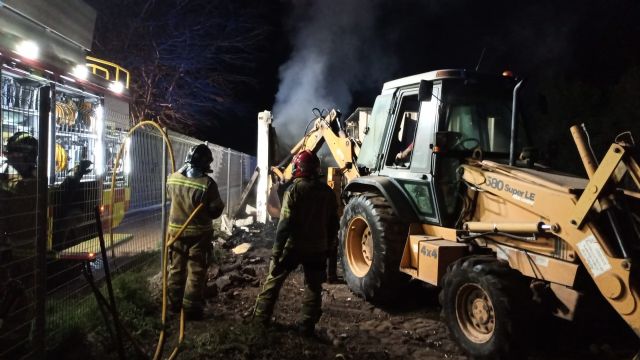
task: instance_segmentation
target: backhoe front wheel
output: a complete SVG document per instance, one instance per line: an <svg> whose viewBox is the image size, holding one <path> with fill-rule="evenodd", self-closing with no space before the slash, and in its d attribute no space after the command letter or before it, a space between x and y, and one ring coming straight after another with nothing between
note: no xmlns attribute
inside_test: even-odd
<svg viewBox="0 0 640 360"><path fill-rule="evenodd" d="M347 262L351 270L355 276L362 277L366 275L370 270L373 259L374 250L373 245L373 238L371 228L365 218L361 216L356 216L349 221L347 225L344 253Z"/></svg>
<svg viewBox="0 0 640 360"><path fill-rule="evenodd" d="M350 289L355 293L374 303L381 303L388 302L408 282L409 277L399 271L399 267L408 230L408 226L399 219L385 198L377 194L371 193L366 193L351 198L346 206L341 220L339 249L343 265L345 280Z"/></svg>
<svg viewBox="0 0 640 360"><path fill-rule="evenodd" d="M524 277L504 263L487 256L475 256L458 260L450 266L448 271L443 278L443 287L440 297L444 319L452 336L457 342L472 358L485 359L516 359L526 354L527 330L532 326L527 315L533 311L530 292Z"/></svg>

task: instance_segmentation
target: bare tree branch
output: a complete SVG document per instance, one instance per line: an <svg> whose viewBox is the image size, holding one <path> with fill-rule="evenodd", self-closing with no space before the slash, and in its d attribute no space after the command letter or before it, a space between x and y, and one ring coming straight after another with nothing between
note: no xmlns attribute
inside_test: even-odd
<svg viewBox="0 0 640 360"><path fill-rule="evenodd" d="M149 118L159 119L166 126L185 133L192 134L219 124L224 119L232 117L241 107L236 94L238 90L251 86L255 83L247 71L255 66L260 43L268 31L261 21L262 14L246 7L242 8L242 2L222 0L183 0L168 2L149 0L112 0L108 2L94 0L92 4L98 11L94 49L98 55L119 63L131 71L132 116L134 123Z"/></svg>

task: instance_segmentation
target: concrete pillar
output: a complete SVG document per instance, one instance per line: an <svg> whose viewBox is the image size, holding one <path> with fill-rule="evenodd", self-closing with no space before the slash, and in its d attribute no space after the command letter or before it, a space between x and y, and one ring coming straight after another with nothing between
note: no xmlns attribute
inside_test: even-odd
<svg viewBox="0 0 640 360"><path fill-rule="evenodd" d="M269 150L269 137L270 129L273 118L271 112L266 110L258 114L258 132L257 137L258 141L257 148L257 166L259 170L259 176L257 185L256 204L256 222L266 223L268 215L267 212L267 201L269 182L269 167L270 163Z"/></svg>

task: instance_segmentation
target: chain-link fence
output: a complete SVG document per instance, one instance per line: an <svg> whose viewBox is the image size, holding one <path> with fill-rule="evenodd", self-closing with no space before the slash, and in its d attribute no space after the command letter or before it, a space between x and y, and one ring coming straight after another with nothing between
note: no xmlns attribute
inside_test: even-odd
<svg viewBox="0 0 640 360"><path fill-rule="evenodd" d="M128 174L131 195L128 209L120 225L113 229L114 237L123 243L114 254L119 266L125 266L129 259L146 251L159 250L163 235L162 216L164 173L169 174L172 170L169 153L159 132L151 129L144 129L133 133L127 155L129 160L125 160L125 168L130 167ZM216 181L222 199L227 205L227 209L235 209L240 201L241 192L248 182L255 166L255 157L251 156L212 144L208 144L213 156L211 177ZM190 148L202 141L169 131L168 136L172 146L176 172L184 165L184 160ZM226 214L232 210L225 210Z"/></svg>
<svg viewBox="0 0 640 360"><path fill-rule="evenodd" d="M0 83L2 90L0 121L0 167L0 359L12 359L40 357L51 339L70 328L93 308L94 299L83 273L90 271L96 281L104 277L104 265L100 256L99 225L104 231L104 237L110 268L117 273L146 266L158 266L164 226L163 209L168 209L164 192L166 175L171 172L168 150L159 131L152 127L143 127L127 137L127 114L106 109L104 99L70 87L3 72ZM212 177L217 182L222 200L227 204L226 215L236 210L243 189L249 181L256 164L254 157L209 143L213 154ZM177 169L181 168L189 148L201 141L169 131ZM125 148L120 162L115 162L122 143Z"/></svg>
<svg viewBox="0 0 640 360"><path fill-rule="evenodd" d="M209 175L216 181L222 200L226 203L225 214L230 215L238 207L242 191L249 181L256 167L256 158L252 156L213 144L207 144L212 152L214 160L211 165L212 173ZM170 133L169 136L172 143L177 169L183 165L184 159L190 147L201 143L195 139L174 133Z"/></svg>

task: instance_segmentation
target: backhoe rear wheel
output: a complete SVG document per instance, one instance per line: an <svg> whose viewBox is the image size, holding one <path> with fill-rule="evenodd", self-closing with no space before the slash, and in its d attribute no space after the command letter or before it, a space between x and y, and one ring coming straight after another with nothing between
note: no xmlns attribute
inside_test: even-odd
<svg viewBox="0 0 640 360"><path fill-rule="evenodd" d="M440 300L444 319L454 340L474 359L519 359L526 353L525 345L529 338L527 329L533 327L527 314L532 314L534 307L531 298L531 292L524 277L505 263L501 262L490 256L474 256L458 260L451 265L443 278Z"/></svg>
<svg viewBox="0 0 640 360"><path fill-rule="evenodd" d="M344 271L345 280L350 289L355 293L374 303L387 303L408 282L409 277L398 270L408 231L408 225L403 223L394 212L385 198L375 193L364 193L350 199L344 210L340 226L340 244L339 249Z"/></svg>

